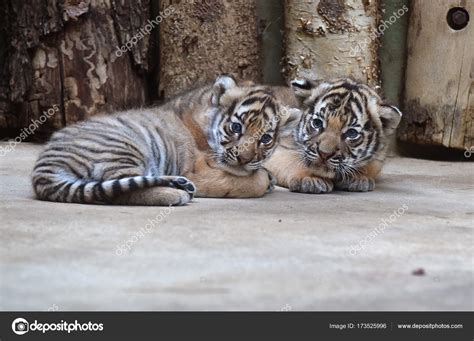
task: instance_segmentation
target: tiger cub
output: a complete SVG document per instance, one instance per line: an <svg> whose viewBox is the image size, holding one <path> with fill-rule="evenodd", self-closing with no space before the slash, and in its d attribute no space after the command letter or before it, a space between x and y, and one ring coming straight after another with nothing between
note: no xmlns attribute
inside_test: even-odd
<svg viewBox="0 0 474 341"><path fill-rule="evenodd" d="M335 188L340 190L365 192L374 190L375 179L382 167L387 152L388 138L394 132L400 121L402 113L396 108L383 103L377 93L366 85L358 83L350 79L339 79L331 81L312 81L304 79L291 81L291 88L277 89L277 97L287 105L301 108L301 118L294 128L293 134L283 137L273 156L266 164L267 169L276 177L278 185L288 188L290 191L308 193L329 193Z"/></svg>
<svg viewBox="0 0 474 341"><path fill-rule="evenodd" d="M196 195L202 197L232 197L239 198L263 196L272 185L268 171L262 168L263 161L273 153L279 136L280 127L289 117L280 118L280 106L269 87L238 85L230 75L220 75L214 84L188 92L158 107L125 111L110 115L96 116L87 121L64 128L54 134L37 161L32 174L33 187L38 199L60 202L96 204L159 205L182 205L187 203Z"/></svg>

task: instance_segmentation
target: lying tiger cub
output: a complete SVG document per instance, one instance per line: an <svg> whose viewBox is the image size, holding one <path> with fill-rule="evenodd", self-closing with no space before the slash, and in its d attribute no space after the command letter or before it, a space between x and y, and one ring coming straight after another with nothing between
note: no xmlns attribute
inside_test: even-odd
<svg viewBox="0 0 474 341"><path fill-rule="evenodd" d="M320 81L296 80L291 82L292 90L280 88L277 95L282 102L291 106L297 105L302 111L301 118L294 128L292 135L284 137L266 166L277 179L277 184L295 192L312 193L330 193L334 187L341 190L366 192L374 189L376 177L382 168L388 147L388 138L398 126L402 114L397 108L384 104L376 92L367 86L348 79L339 79L332 81Z"/></svg>
<svg viewBox="0 0 474 341"><path fill-rule="evenodd" d="M231 77L223 74L213 84L194 90L158 107L125 111L110 115L96 116L89 120L65 128L55 133L38 159L32 175L33 188L39 199L59 202L143 205L183 205L190 201L195 193L202 197L262 197L272 185L268 172L262 168L262 163L274 150L279 136L280 128L290 117L280 117L280 106L268 87L239 84Z"/></svg>

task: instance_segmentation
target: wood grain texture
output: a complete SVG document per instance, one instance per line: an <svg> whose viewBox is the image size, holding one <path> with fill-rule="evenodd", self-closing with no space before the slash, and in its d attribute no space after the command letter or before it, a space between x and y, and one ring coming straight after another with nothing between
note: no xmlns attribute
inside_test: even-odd
<svg viewBox="0 0 474 341"><path fill-rule="evenodd" d="M146 74L150 68L147 57L149 36L145 36L119 57L116 53L117 49L127 42L149 18L150 0L142 0L132 3L115 0L40 0L24 1L6 0L0 6L2 21L0 52L4 63L0 69L0 128L19 129L26 126L54 105L58 105L61 111L38 128L36 133L50 132L70 123L85 119L96 114L126 107L142 105L146 103L147 95Z"/></svg>
<svg viewBox="0 0 474 341"><path fill-rule="evenodd" d="M404 100L404 115L398 134L400 140L423 145L435 145L458 149L471 148L473 141L473 130L472 125L474 113L473 97L474 61L474 27L473 23L474 11L474 2L463 0L438 0L430 1L414 0L412 4L408 40L408 55L406 75L406 86ZM448 10L457 6L465 7L471 15L471 21L466 28L456 31L449 27L446 19Z"/></svg>
<svg viewBox="0 0 474 341"><path fill-rule="evenodd" d="M160 11L163 11L170 6L174 7L174 14L160 25L160 66L159 77L160 83L158 91L161 98L169 98L191 87L199 86L213 80L219 73L230 73L243 80L261 81L261 73L257 14L255 0L189 0L185 1L165 0L160 2Z"/></svg>
<svg viewBox="0 0 474 341"><path fill-rule="evenodd" d="M343 77L350 77L376 87L379 83L379 71L377 54L378 44L378 37L371 38L370 34L376 31L379 16L378 5L379 0L310 0L306 1L286 0L285 17L286 66L284 71L288 80L299 77L306 77L311 79Z"/></svg>

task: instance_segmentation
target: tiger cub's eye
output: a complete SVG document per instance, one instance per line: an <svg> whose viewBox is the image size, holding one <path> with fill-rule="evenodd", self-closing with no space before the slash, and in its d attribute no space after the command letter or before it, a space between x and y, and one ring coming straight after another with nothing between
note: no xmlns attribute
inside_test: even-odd
<svg viewBox="0 0 474 341"><path fill-rule="evenodd" d="M323 121L321 119L315 118L317 119L313 119L312 124L312 125L315 129L319 129L323 127Z"/></svg>
<svg viewBox="0 0 474 341"><path fill-rule="evenodd" d="M265 144L269 144L272 140L272 136L268 134L264 134L264 136L263 134L260 140L261 143Z"/></svg>
<svg viewBox="0 0 474 341"><path fill-rule="evenodd" d="M242 125L240 123L234 122L232 123L231 124L231 130L232 132L240 134L242 131Z"/></svg>
<svg viewBox="0 0 474 341"><path fill-rule="evenodd" d="M352 128L348 130L347 130L345 134L344 134L346 138L353 139L357 138L359 136L359 132L356 130Z"/></svg>

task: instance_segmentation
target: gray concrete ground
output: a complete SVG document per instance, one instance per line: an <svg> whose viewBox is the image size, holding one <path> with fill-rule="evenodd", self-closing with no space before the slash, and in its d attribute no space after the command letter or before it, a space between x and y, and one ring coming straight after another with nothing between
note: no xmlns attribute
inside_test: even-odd
<svg viewBox="0 0 474 341"><path fill-rule="evenodd" d="M390 159L374 193L337 193L326 195L294 194L280 188L264 198L243 200L221 199L197 199L189 206L177 208L95 206L41 202L34 199L30 187L29 174L41 146L24 143L0 159L1 248L0 253L0 310L325 310L473 310L473 163L438 162L401 158ZM421 268L425 273L415 276L412 272ZM128 242L130 252L119 248ZM364 244L359 251L351 247Z"/></svg>

